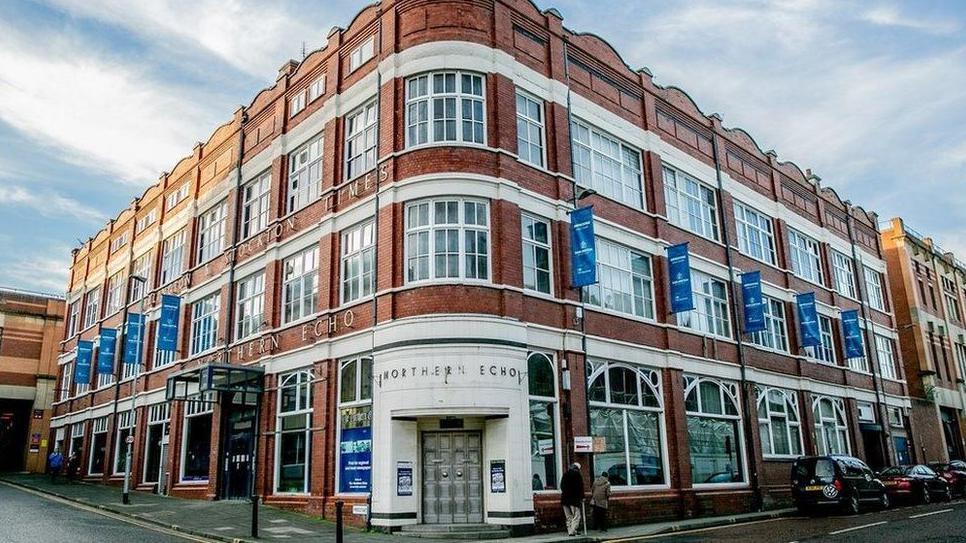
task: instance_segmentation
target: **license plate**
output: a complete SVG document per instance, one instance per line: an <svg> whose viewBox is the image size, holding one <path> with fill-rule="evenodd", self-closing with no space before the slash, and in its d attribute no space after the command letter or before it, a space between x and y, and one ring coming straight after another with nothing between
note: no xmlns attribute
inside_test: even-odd
<svg viewBox="0 0 966 543"><path fill-rule="evenodd" d="M820 491L825 487L822 485L810 485L805 487L806 492L807 491Z"/></svg>

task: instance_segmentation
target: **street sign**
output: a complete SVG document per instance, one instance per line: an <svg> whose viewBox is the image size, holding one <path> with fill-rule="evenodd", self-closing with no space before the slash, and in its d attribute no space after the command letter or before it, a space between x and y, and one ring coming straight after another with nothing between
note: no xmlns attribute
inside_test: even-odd
<svg viewBox="0 0 966 543"><path fill-rule="evenodd" d="M593 436L574 436L574 453L593 453Z"/></svg>

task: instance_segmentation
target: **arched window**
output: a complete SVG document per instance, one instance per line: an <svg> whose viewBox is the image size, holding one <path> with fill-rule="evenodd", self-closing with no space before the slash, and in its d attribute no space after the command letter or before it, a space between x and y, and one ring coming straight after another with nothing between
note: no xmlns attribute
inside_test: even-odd
<svg viewBox="0 0 966 543"><path fill-rule="evenodd" d="M369 493L371 488L372 393L372 358L362 357L342 361L340 365L339 382L339 450L338 493Z"/></svg>
<svg viewBox="0 0 966 543"><path fill-rule="evenodd" d="M758 424L763 456L768 457L792 457L801 455L803 450L797 396L792 392L776 388L756 387L758 419Z"/></svg>
<svg viewBox="0 0 966 543"><path fill-rule="evenodd" d="M550 357L543 353L531 353L528 357L528 381L530 424L530 439L532 478L532 489L536 491L556 489L558 480L557 441L556 427L557 415L556 383L554 365Z"/></svg>
<svg viewBox="0 0 966 543"><path fill-rule="evenodd" d="M814 420L815 440L817 453L821 455L830 454L850 454L850 445L848 437L848 427L846 421L844 403L842 399L819 396L813 398L812 407Z"/></svg>
<svg viewBox="0 0 966 543"><path fill-rule="evenodd" d="M656 370L624 364L606 362L589 364L591 435L604 438L605 451L594 455L594 465L596 473L607 472L613 486L628 486L657 485L666 483L662 438L663 434L663 408L660 373Z"/></svg>
<svg viewBox="0 0 966 543"><path fill-rule="evenodd" d="M311 435L312 403L312 386L313 376L310 370L302 370L280 376L278 390L278 405L276 431L278 435L276 441L276 493L305 493L309 491L309 466Z"/></svg>
<svg viewBox="0 0 966 543"><path fill-rule="evenodd" d="M745 482L741 442L740 413L738 406L738 389L735 383L710 378L686 375L684 379L685 403L691 461L692 484L696 485L734 483Z"/></svg>

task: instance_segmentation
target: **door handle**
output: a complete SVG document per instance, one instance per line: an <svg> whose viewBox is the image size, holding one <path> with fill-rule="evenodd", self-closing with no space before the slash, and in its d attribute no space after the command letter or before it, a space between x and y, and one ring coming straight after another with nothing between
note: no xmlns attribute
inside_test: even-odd
<svg viewBox="0 0 966 543"><path fill-rule="evenodd" d="M456 474L457 477L461 477L463 476L463 472L460 470L458 470Z"/></svg>
<svg viewBox="0 0 966 543"><path fill-rule="evenodd" d="M442 476L443 478L447 478L448 476L448 472L446 471L442 471Z"/></svg>

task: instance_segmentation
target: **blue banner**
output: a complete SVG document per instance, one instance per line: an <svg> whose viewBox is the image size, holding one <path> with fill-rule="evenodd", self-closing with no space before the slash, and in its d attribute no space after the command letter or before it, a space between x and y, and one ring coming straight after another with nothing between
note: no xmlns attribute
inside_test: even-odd
<svg viewBox="0 0 966 543"><path fill-rule="evenodd" d="M670 299L671 313L690 311L694 309L688 249L688 245L686 241L685 243L667 247L667 256L669 264Z"/></svg>
<svg viewBox="0 0 966 543"><path fill-rule="evenodd" d="M158 329L157 346L157 350L166 351L177 351L177 340L181 298L177 296L164 294L162 298L160 318Z"/></svg>
<svg viewBox="0 0 966 543"><path fill-rule="evenodd" d="M102 328L100 332L100 343L97 361L97 370L98 374L114 374L114 362L116 350L117 330L112 328Z"/></svg>
<svg viewBox="0 0 966 543"><path fill-rule="evenodd" d="M761 288L760 271L752 271L741 274L742 293L744 310L744 333L750 333L764 331L766 328L763 297Z"/></svg>
<svg viewBox="0 0 966 543"><path fill-rule="evenodd" d="M143 336L144 332L144 316L136 313L128 313L123 360L125 364L137 364L140 362L142 347L144 340Z"/></svg>
<svg viewBox="0 0 966 543"><path fill-rule="evenodd" d="M93 351L93 342L86 340L79 340L77 346L77 355L75 363L75 373L74 378L75 384L83 384L90 385L91 370Z"/></svg>
<svg viewBox="0 0 966 543"><path fill-rule="evenodd" d="M597 265L593 213L592 206L577 209L571 213L570 237L571 245L571 268L572 274L571 285L574 289L597 283Z"/></svg>
<svg viewBox="0 0 966 543"><path fill-rule="evenodd" d="M371 486L371 427L361 427L357 428L342 429L340 443L340 457L339 470L340 492L347 493L369 493Z"/></svg>
<svg viewBox="0 0 966 543"><path fill-rule="evenodd" d="M856 358L860 358L864 356L862 334L857 310L849 310L841 313L845 351L845 359Z"/></svg>
<svg viewBox="0 0 966 543"><path fill-rule="evenodd" d="M814 292L810 293L797 294L796 299L798 310L800 341L802 347L819 347L822 343Z"/></svg>

